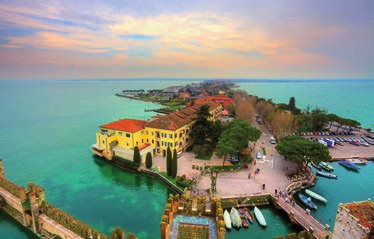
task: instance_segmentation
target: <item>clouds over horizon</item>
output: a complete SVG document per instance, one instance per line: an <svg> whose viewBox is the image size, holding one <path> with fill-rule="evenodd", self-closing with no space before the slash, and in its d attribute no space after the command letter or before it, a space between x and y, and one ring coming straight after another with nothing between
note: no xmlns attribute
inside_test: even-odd
<svg viewBox="0 0 374 239"><path fill-rule="evenodd" d="M340 12L327 12L322 2L312 4L307 0L304 7L299 1L297 5L290 1L265 1L234 1L231 5L226 1L192 1L189 6L168 1L160 1L156 3L149 1L132 2L126 1L120 5L115 1L96 1L90 2L54 1L52 5L49 1L37 0L32 4L28 1L3 1L0 5L0 68L3 73L2 78L81 78L104 77L112 78L123 77L256 77L272 78L281 77L361 77L368 78L373 77L373 49L371 45L374 40L373 17L368 14L372 5L369 1L346 1L337 8ZM360 15L352 14L359 11ZM57 76L64 73L64 77Z"/></svg>

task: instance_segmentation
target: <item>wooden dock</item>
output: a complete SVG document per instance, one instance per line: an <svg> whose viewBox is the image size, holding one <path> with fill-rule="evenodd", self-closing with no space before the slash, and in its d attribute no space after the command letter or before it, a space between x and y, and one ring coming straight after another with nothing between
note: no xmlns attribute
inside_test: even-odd
<svg viewBox="0 0 374 239"><path fill-rule="evenodd" d="M274 203L276 207L282 209L286 212L293 223L301 225L304 229L310 232L314 237L319 239L332 238L332 234L329 230L329 226L323 226L321 223L311 216L307 209L305 210L295 203L295 204L290 203L292 202L286 202L285 198L281 197L280 196L278 200L274 198ZM325 237L328 235L330 237Z"/></svg>

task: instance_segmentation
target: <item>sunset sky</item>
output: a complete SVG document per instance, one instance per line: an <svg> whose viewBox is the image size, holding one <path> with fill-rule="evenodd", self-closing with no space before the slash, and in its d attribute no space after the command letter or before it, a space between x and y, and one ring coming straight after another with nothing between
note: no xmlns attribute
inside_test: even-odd
<svg viewBox="0 0 374 239"><path fill-rule="evenodd" d="M220 0L215 1L195 0L184 1L178 0L130 0L0 0L0 79L45 79L150 77L185 78L374 78L374 1L368 0Z"/></svg>

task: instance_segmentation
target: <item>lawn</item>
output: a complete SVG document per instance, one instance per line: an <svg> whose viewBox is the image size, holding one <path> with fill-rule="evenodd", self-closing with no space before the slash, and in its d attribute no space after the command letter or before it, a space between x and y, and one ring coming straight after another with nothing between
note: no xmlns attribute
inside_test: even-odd
<svg viewBox="0 0 374 239"><path fill-rule="evenodd" d="M201 155L199 154L194 157L197 159L205 160L209 160L211 159L213 155L213 151L211 150L209 150L206 155Z"/></svg>

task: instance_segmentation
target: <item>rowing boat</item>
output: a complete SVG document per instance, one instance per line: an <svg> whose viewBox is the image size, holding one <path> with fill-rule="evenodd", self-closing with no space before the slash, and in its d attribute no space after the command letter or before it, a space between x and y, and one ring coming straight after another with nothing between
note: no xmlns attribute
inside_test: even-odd
<svg viewBox="0 0 374 239"><path fill-rule="evenodd" d="M305 193L314 198L325 203L327 203L328 200L323 197L320 195L310 190L306 189L305 192Z"/></svg>
<svg viewBox="0 0 374 239"><path fill-rule="evenodd" d="M325 162L320 162L319 165L320 166L325 170L328 171L333 171L334 169L331 165Z"/></svg>
<svg viewBox="0 0 374 239"><path fill-rule="evenodd" d="M314 203L314 202L311 201L311 199L300 193L299 192L299 197L302 202L306 205L312 209L317 209L317 207Z"/></svg>
<svg viewBox="0 0 374 239"><path fill-rule="evenodd" d="M226 209L224 212L224 218L225 226L229 229L231 229L232 228L230 215Z"/></svg>
<svg viewBox="0 0 374 239"><path fill-rule="evenodd" d="M321 168L317 163L311 162L311 165L318 170L321 170Z"/></svg>
<svg viewBox="0 0 374 239"><path fill-rule="evenodd" d="M256 218L260 225L266 227L264 226L268 226L267 225L266 221L261 211L255 206L254 211L254 215L255 213Z"/></svg>
<svg viewBox="0 0 374 239"><path fill-rule="evenodd" d="M244 210L246 216L248 220L252 223L253 223L254 218L252 214L249 209L245 207Z"/></svg>
<svg viewBox="0 0 374 239"><path fill-rule="evenodd" d="M329 173L327 173L318 171L317 170L316 175L322 176L328 178L337 179L337 176L333 174Z"/></svg>
<svg viewBox="0 0 374 239"><path fill-rule="evenodd" d="M240 228L242 225L241 219L239 214L237 210L233 207L232 206L230 213L230 214L232 225L238 228Z"/></svg>
<svg viewBox="0 0 374 239"><path fill-rule="evenodd" d="M246 218L245 213L243 209L240 209L240 216L243 227L245 227L245 228L249 226L249 223L247 217Z"/></svg>

